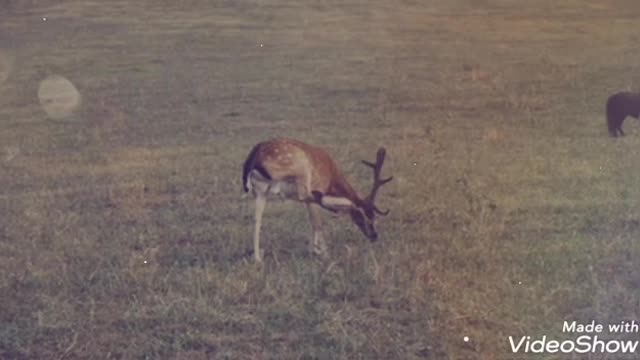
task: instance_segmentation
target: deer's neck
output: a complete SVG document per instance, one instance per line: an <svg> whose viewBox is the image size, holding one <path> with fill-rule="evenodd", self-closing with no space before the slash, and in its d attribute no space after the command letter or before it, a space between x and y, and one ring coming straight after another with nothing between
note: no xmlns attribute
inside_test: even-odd
<svg viewBox="0 0 640 360"><path fill-rule="evenodd" d="M356 206L362 206L363 200L342 174L338 174L332 182L329 189L328 193L331 195L344 197L352 201Z"/></svg>

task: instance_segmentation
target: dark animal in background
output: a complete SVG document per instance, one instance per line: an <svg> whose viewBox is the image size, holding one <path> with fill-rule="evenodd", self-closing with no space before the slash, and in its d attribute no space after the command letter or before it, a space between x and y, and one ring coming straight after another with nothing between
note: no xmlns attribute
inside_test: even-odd
<svg viewBox="0 0 640 360"><path fill-rule="evenodd" d="M618 92L608 98L606 105L607 124L609 133L611 137L623 136L625 135L622 129L622 123L629 115L637 119L640 117L640 93L626 92Z"/></svg>

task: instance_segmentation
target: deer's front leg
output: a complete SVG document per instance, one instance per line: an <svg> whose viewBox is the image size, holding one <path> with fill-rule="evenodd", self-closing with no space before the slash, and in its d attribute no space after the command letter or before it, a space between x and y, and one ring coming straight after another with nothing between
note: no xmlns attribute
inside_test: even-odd
<svg viewBox="0 0 640 360"><path fill-rule="evenodd" d="M312 226L313 232L313 238L311 244L311 250L313 253L322 257L327 257L328 253L326 244L323 237L321 228L322 226L321 218L319 212L319 206L312 203L306 203L307 207L310 221Z"/></svg>
<svg viewBox="0 0 640 360"><path fill-rule="evenodd" d="M296 180L297 195L299 201L308 203L308 202L314 200L311 191L311 171L308 169L306 169L302 176L298 177Z"/></svg>

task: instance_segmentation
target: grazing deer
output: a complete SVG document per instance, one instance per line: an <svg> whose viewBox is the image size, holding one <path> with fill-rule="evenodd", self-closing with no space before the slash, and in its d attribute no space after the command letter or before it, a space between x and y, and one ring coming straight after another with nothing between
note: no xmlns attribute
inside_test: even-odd
<svg viewBox="0 0 640 360"><path fill-rule="evenodd" d="M375 204L375 198L380 187L392 180L392 176L381 180L380 175L386 152L383 147L378 150L376 163L362 162L373 169L374 177L372 191L362 199L348 182L328 153L321 148L291 139L275 139L254 145L243 166L243 181L245 193L252 189L255 196L254 258L258 262L262 261L259 248L260 228L268 194L279 194L288 199L296 200L306 204L313 231L312 251L319 255L326 255L327 250L321 231L321 222L318 212L320 207L335 213L347 213L367 238L374 242L378 236L374 226L376 215L387 215L389 211L380 211Z"/></svg>

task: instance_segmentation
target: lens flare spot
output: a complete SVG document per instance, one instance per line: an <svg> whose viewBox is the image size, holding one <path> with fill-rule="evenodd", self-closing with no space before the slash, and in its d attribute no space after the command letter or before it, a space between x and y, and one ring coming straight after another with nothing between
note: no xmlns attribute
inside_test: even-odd
<svg viewBox="0 0 640 360"><path fill-rule="evenodd" d="M50 118L58 120L68 118L79 106L81 102L81 98L80 94L73 84L67 79L59 75L52 75L43 80L40 84L38 91L38 96L41 106Z"/></svg>
<svg viewBox="0 0 640 360"><path fill-rule="evenodd" d="M7 146L4 151L5 155L4 158L5 162L10 162L20 154L20 148L17 146Z"/></svg>

